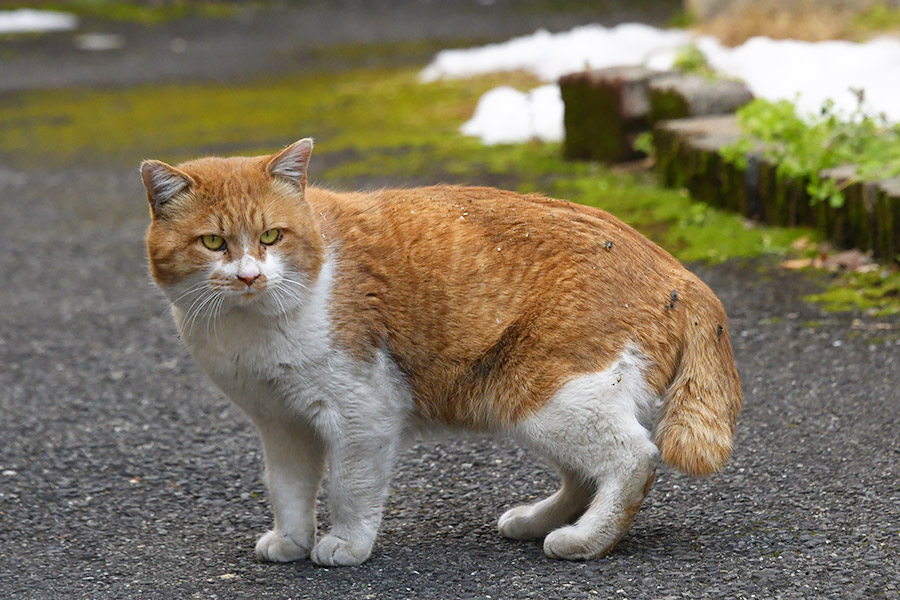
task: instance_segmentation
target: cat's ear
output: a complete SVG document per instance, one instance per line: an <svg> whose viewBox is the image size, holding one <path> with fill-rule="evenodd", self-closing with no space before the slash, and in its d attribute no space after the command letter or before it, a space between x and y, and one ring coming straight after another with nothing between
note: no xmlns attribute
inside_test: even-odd
<svg viewBox="0 0 900 600"><path fill-rule="evenodd" d="M276 154L266 163L267 172L272 176L284 179L296 185L301 191L305 189L307 181L307 169L314 142L311 138L304 138L292 144Z"/></svg>
<svg viewBox="0 0 900 600"><path fill-rule="evenodd" d="M141 165L141 174L153 215L158 216L164 209L166 204L179 194L188 189L195 183L191 176L163 162L154 160L146 160Z"/></svg>

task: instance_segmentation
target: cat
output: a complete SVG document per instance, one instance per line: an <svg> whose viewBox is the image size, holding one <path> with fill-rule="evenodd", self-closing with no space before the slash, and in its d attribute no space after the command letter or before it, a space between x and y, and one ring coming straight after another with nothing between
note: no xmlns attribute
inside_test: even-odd
<svg viewBox="0 0 900 600"><path fill-rule="evenodd" d="M307 137L270 156L196 159L174 167L151 159L140 166L152 217L146 239L151 275L168 299L183 342L209 376L247 415L261 435L274 528L259 539L255 553L265 561L290 561L309 557L316 565L359 565L371 555L397 453L419 433L445 427L510 436L549 461L562 474L560 490L536 504L512 508L499 517L499 534L512 539L542 539L545 555L563 560L603 557L627 531L650 488L659 460L690 474L703 477L724 467L742 398L722 305L708 287L660 248L605 211L563 201L481 187L442 186L341 194L307 185L307 169L313 144ZM316 541L316 498L327 463L331 532Z"/></svg>

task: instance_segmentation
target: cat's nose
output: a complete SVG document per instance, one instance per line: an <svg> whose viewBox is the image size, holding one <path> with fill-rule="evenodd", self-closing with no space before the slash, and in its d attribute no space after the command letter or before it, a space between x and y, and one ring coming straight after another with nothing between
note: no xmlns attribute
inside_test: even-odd
<svg viewBox="0 0 900 600"><path fill-rule="evenodd" d="M259 276L258 272L257 274L238 275L237 278L244 282L248 287L253 285L252 284Z"/></svg>

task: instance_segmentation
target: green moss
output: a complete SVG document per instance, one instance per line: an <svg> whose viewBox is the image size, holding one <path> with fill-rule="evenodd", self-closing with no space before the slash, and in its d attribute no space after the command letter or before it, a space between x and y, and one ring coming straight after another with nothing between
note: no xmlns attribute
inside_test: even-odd
<svg viewBox="0 0 900 600"><path fill-rule="evenodd" d="M187 17L221 18L234 16L241 6L236 2L207 0L196 2L190 2L186 0L169 0L161 2L141 2L137 0L70 0L66 2L49 0L34 2L11 2L4 8L25 7L68 12L84 17L149 24L157 24Z"/></svg>
<svg viewBox="0 0 900 600"><path fill-rule="evenodd" d="M856 311L875 316L886 316L900 314L900 271L886 269L882 271L863 273L849 273L838 278L822 293L807 296L806 300L822 304L826 310L835 312Z"/></svg>
<svg viewBox="0 0 900 600"><path fill-rule="evenodd" d="M588 159L618 162L634 156L633 150L626 140L625 124L621 116L622 112L618 89L612 84L597 85L584 80L564 80L559 86L565 106L564 120L565 134L564 151L566 157L576 159Z"/></svg>
<svg viewBox="0 0 900 600"><path fill-rule="evenodd" d="M859 13L854 16L852 23L855 28L864 32L869 32L900 28L900 7L892 6L885 2L880 2Z"/></svg>
<svg viewBox="0 0 900 600"><path fill-rule="evenodd" d="M650 110L649 119L652 124L663 120L684 118L689 116L689 107L682 95L671 89L651 89L649 96L650 102Z"/></svg>
<svg viewBox="0 0 900 600"><path fill-rule="evenodd" d="M359 70L346 73L287 77L235 85L151 85L115 90L74 89L60 92L33 92L0 99L0 159L19 165L39 163L60 166L71 163L132 163L152 155L170 161L208 153L247 153L270 151L302 136L315 136L323 153L347 149L392 148L449 142L457 138L456 127L470 115L480 94L499 82L490 77L462 82L419 83L413 69ZM529 86L534 80L519 75L518 85Z"/></svg>

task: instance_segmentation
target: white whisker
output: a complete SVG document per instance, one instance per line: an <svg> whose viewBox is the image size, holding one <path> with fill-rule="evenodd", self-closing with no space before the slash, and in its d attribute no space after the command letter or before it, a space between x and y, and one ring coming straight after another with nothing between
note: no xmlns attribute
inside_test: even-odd
<svg viewBox="0 0 900 600"><path fill-rule="evenodd" d="M207 309L206 326L206 335L208 339L210 335L210 327L212 324L212 319L215 313L216 307L220 299L223 295L217 291L216 296L211 304Z"/></svg>
<svg viewBox="0 0 900 600"><path fill-rule="evenodd" d="M190 327L188 331L188 336L192 336L193 328L196 323L197 318L202 311L203 307L216 298L217 294L216 290L209 290L203 297L203 301L198 306L194 312L191 319L190 323Z"/></svg>
<svg viewBox="0 0 900 600"><path fill-rule="evenodd" d="M193 285L183 292L177 297L175 299L168 302L165 309L160 313L159 317L162 318L165 312L171 311L171 306L176 304L184 297L197 292L208 285L208 280L204 280Z"/></svg>
<svg viewBox="0 0 900 600"><path fill-rule="evenodd" d="M304 290L309 290L308 286L300 281L287 276L283 275L281 281L288 284L295 285Z"/></svg>
<svg viewBox="0 0 900 600"><path fill-rule="evenodd" d="M270 288L271 295L278 305L280 310L280 316L283 318L287 318L287 309L283 301L283 297L277 287L272 287L274 288Z"/></svg>
<svg viewBox="0 0 900 600"><path fill-rule="evenodd" d="M277 290L281 293L283 293L286 297L302 303L304 299L302 295L296 291L288 287L276 286L271 289Z"/></svg>
<svg viewBox="0 0 900 600"><path fill-rule="evenodd" d="M182 320L182 332L183 334L190 319L193 314L194 308L206 298L209 293L212 293L207 289L202 290L185 311L184 316Z"/></svg>
<svg viewBox="0 0 900 600"><path fill-rule="evenodd" d="M221 310L224 304L226 297L224 294L220 294L220 295L214 307L213 324L213 335L218 343L217 323L221 316Z"/></svg>

